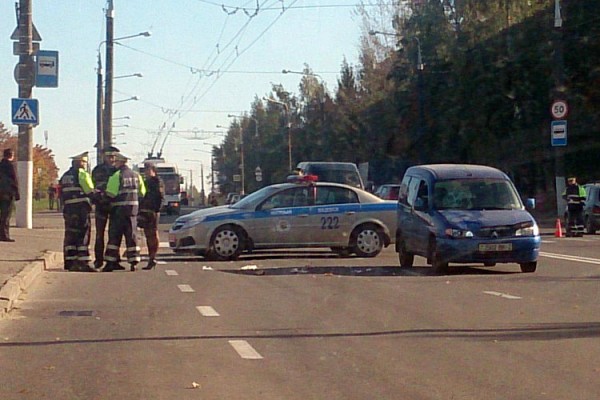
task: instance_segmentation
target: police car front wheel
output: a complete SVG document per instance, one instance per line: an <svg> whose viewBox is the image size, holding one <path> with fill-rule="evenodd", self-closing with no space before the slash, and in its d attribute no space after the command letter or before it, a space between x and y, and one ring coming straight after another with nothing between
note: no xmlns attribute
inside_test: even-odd
<svg viewBox="0 0 600 400"><path fill-rule="evenodd" d="M242 252L243 246L243 234L238 228L231 226L222 226L216 230L211 239L210 246L207 256L208 259L216 261L225 261L236 260Z"/></svg>

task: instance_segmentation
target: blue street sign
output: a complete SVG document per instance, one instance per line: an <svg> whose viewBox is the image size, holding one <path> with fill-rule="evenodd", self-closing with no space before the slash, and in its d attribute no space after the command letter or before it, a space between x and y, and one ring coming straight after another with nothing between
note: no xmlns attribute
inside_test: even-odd
<svg viewBox="0 0 600 400"><path fill-rule="evenodd" d="M58 51L49 51L39 50L36 54L36 66L35 70L36 74L36 80L35 87L47 87L54 88L58 87Z"/></svg>
<svg viewBox="0 0 600 400"><path fill-rule="evenodd" d="M551 121L551 146L567 146L567 122L568 121L564 120Z"/></svg>
<svg viewBox="0 0 600 400"><path fill-rule="evenodd" d="M34 126L39 124L39 108L37 99L21 98L12 98L12 123L15 125L34 125Z"/></svg>

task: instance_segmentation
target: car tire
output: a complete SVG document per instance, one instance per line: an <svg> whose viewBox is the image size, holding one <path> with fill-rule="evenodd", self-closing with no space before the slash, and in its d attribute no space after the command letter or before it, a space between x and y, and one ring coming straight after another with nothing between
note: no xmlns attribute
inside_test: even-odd
<svg viewBox="0 0 600 400"><path fill-rule="evenodd" d="M435 239L431 239L429 246L429 258L434 274L443 274L448 272L448 262L444 261L441 257L439 253Z"/></svg>
<svg viewBox="0 0 600 400"><path fill-rule="evenodd" d="M354 230L351 241L353 250L358 257L375 257L382 251L384 243L384 235L380 228L371 224L363 224Z"/></svg>
<svg viewBox="0 0 600 400"><path fill-rule="evenodd" d="M535 261L532 262L520 263L520 267L522 272L525 273L532 273L536 271L537 266L537 262Z"/></svg>
<svg viewBox="0 0 600 400"><path fill-rule="evenodd" d="M209 249L207 253L207 259L215 261L227 261L236 260L242 252L243 246L243 235L239 229L229 225L225 225L218 228L213 234L211 238Z"/></svg>
<svg viewBox="0 0 600 400"><path fill-rule="evenodd" d="M399 237L398 249L398 256L400 267L405 268L409 268L413 267L414 259L414 254L407 251L405 241Z"/></svg>
<svg viewBox="0 0 600 400"><path fill-rule="evenodd" d="M589 234L595 234L596 232L596 230L591 220L588 215L585 222L586 232Z"/></svg>

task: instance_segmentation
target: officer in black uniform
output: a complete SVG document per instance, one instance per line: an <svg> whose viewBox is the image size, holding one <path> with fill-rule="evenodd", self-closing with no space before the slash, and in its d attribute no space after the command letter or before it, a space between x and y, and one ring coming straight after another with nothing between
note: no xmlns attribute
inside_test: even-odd
<svg viewBox="0 0 600 400"><path fill-rule="evenodd" d="M110 177L116 172L115 161L116 154L119 153L119 149L113 146L108 146L103 149L103 163L97 165L92 171L92 177L97 195L94 202L95 208L95 228L96 234L94 250L95 256L94 266L98 269L102 268L104 262L105 240L105 232L109 217L110 207L110 200L105 193L107 184Z"/></svg>
<svg viewBox="0 0 600 400"><path fill-rule="evenodd" d="M145 195L146 191L144 182L140 175L129 168L126 163L128 158L119 153L115 158L115 165L117 170L109 179L105 193L111 200L111 205L109 223L109 238L105 254L106 265L102 271L108 272L113 271L118 264L119 253L122 237L125 236L127 260L130 265L131 271L135 271L137 264L141 261L140 250L137 239L137 216L139 208L139 199Z"/></svg>
<svg viewBox="0 0 600 400"><path fill-rule="evenodd" d="M72 157L71 167L60 179L64 223L65 227L64 246L64 268L70 271L95 272L89 265L90 260L89 247L91 228L91 202L90 198L94 193L94 188L91 176L87 171L88 153L86 152Z"/></svg>

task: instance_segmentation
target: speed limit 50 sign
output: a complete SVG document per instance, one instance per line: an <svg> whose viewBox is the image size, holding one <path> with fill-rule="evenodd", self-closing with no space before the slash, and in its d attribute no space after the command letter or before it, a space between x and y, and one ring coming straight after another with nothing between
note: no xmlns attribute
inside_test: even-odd
<svg viewBox="0 0 600 400"><path fill-rule="evenodd" d="M556 119L563 119L567 116L568 112L568 107L566 101L560 100L555 100L552 104L551 109L551 113L553 118Z"/></svg>

